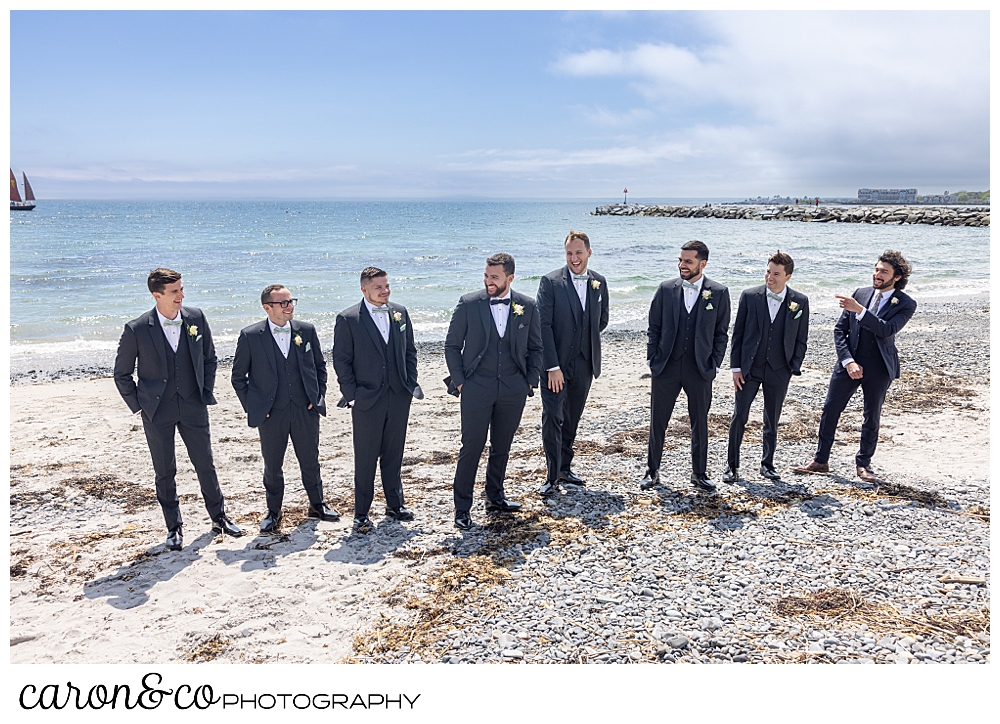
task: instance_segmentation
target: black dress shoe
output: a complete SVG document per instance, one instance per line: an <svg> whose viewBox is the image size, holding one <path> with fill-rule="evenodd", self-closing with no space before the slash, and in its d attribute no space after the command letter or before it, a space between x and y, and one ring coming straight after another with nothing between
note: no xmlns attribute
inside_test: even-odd
<svg viewBox="0 0 1000 724"><path fill-rule="evenodd" d="M168 532L165 544L167 550L181 550L183 541L181 528L179 527Z"/></svg>
<svg viewBox="0 0 1000 724"><path fill-rule="evenodd" d="M580 486L586 486L586 481L570 471L565 471L560 474L559 479L562 482Z"/></svg>
<svg viewBox="0 0 1000 724"><path fill-rule="evenodd" d="M557 481L546 480L544 484L540 487L538 492L540 495L545 497L553 495L557 493L559 489L559 485Z"/></svg>
<svg viewBox="0 0 1000 724"><path fill-rule="evenodd" d="M691 478L691 482L698 488L707 492L716 492L716 487L705 474L692 473Z"/></svg>
<svg viewBox="0 0 1000 724"><path fill-rule="evenodd" d="M279 529L283 516L281 512L276 513L269 511L266 517L261 521L260 528L260 533L271 533L275 532Z"/></svg>
<svg viewBox="0 0 1000 724"><path fill-rule="evenodd" d="M307 514L309 518L316 518L321 520L330 522L339 521L340 515L337 511L328 508L325 504L321 503L317 506L310 504Z"/></svg>
<svg viewBox="0 0 1000 724"><path fill-rule="evenodd" d="M374 527L371 521L367 515L361 515L359 516L355 516L353 520L353 528L356 532L365 533L371 531Z"/></svg>
<svg viewBox="0 0 1000 724"><path fill-rule="evenodd" d="M239 537L243 535L243 531L229 520L225 515L223 515L213 522L212 531L216 533L221 533L235 537Z"/></svg>
<svg viewBox="0 0 1000 724"><path fill-rule="evenodd" d="M414 518L414 514L408 509L402 506L398 508L393 508L387 507L385 510L385 516L388 517L393 518L399 521L412 521Z"/></svg>
<svg viewBox="0 0 1000 724"><path fill-rule="evenodd" d="M735 483L739 481L738 471L727 465L727 466L722 476L722 481L725 483Z"/></svg>
<svg viewBox="0 0 1000 724"><path fill-rule="evenodd" d="M639 485L641 490L649 490L660 482L659 471L653 471L651 472L647 472L646 476L640 481Z"/></svg>
<svg viewBox="0 0 1000 724"><path fill-rule="evenodd" d="M502 498L498 501L487 501L485 505L485 509L487 513L506 512L514 512L519 511L522 507L522 504L510 501L505 498Z"/></svg>
<svg viewBox="0 0 1000 724"><path fill-rule="evenodd" d="M769 480L776 481L780 480L780 474L772 467L762 464L760 468L760 475Z"/></svg>
<svg viewBox="0 0 1000 724"><path fill-rule="evenodd" d="M456 512L455 517L455 527L461 530L470 530L473 526L469 512Z"/></svg>

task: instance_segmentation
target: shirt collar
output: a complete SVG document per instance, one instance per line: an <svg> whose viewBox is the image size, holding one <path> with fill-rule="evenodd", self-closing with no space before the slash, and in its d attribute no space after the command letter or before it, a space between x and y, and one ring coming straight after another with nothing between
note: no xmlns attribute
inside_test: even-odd
<svg viewBox="0 0 1000 724"><path fill-rule="evenodd" d="M705 279L704 275L703 274L699 277L698 281L692 283L697 287L698 292L699 291L700 292L703 286L703 283Z"/></svg>
<svg viewBox="0 0 1000 724"><path fill-rule="evenodd" d="M787 296L788 289L787 284L783 289L781 293L778 293L778 296L781 297L781 301L785 301L784 300ZM769 291L771 290L766 290Z"/></svg>
<svg viewBox="0 0 1000 724"><path fill-rule="evenodd" d="M508 290L506 294L500 297L496 298L497 299L507 299L511 298L511 294L512 290L508 288ZM489 298L492 299L494 298Z"/></svg>
<svg viewBox="0 0 1000 724"><path fill-rule="evenodd" d="M268 316L267 320L269 324L270 329L273 335L275 329L279 327ZM292 324L290 319L286 326ZM281 329L285 329L285 327L280 327Z"/></svg>
<svg viewBox="0 0 1000 724"><path fill-rule="evenodd" d="M885 291L881 292L883 296L882 297L882 303L884 303L892 296L895 291L895 288ZM881 290L875 289L873 295L874 300L874 294L878 294Z"/></svg>
<svg viewBox="0 0 1000 724"><path fill-rule="evenodd" d="M370 313L377 307L374 305L365 297L363 297L363 301L367 308ZM385 305L388 306L388 301Z"/></svg>
<svg viewBox="0 0 1000 724"><path fill-rule="evenodd" d="M175 322L179 319L181 314L179 310L178 317L172 320L168 319L160 312L158 308L154 308L159 318L161 326L165 328L167 322Z"/></svg>

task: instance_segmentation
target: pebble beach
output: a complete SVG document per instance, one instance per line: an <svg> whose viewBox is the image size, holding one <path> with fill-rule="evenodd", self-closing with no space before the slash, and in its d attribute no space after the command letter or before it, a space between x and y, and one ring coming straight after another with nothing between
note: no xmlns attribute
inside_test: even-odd
<svg viewBox="0 0 1000 724"><path fill-rule="evenodd" d="M829 475L795 476L790 468L810 460L833 358L833 315L813 314L803 375L792 380L781 421L776 462L783 479L775 483L756 475L761 415L758 397L742 450L744 478L737 484L721 484L734 391L725 366L716 380L710 418L709 472L720 492L711 497L692 489L685 403L680 399L666 437L662 486L641 492L649 412L644 333L619 330L604 333L604 375L594 384L578 435L574 471L589 482L546 500L535 494L545 477L538 397L529 398L507 471L506 494L525 505L516 515L487 516L480 497L473 508L473 531L455 530L451 486L459 440L459 402L445 393L443 345L432 341L419 346L420 382L428 397L412 406L403 475L406 503L417 519L405 524L381 517L381 491L372 510L375 531L361 535L351 532L353 462L349 413L332 408L322 423L320 454L327 503L345 516L337 523L310 521L292 452L286 457L285 525L278 536L256 534L264 509L258 434L247 426L223 362L215 385L219 404L210 409L215 458L230 517L248 533L240 539L212 535L190 463L179 448L178 483L185 520L185 548L166 552L162 518L153 494L152 469L140 422L129 414L106 370L97 368L12 379L10 390L11 663L173 663L186 661L321 663L636 663L977 664L989 662L989 298L982 295L960 302L921 303L911 323L896 337L904 376L889 389L873 469L884 483L865 485L853 473L862 412L859 393L842 417Z"/></svg>

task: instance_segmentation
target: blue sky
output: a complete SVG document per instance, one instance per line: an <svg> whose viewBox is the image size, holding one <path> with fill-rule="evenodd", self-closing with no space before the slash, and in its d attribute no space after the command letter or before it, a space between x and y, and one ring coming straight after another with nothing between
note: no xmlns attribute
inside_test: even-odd
<svg viewBox="0 0 1000 724"><path fill-rule="evenodd" d="M724 13L469 12L11 12L11 158L15 171L26 170L39 198L421 197L614 198L627 185L633 198L754 196L771 194L853 196L859 187L917 187L923 192L986 188L989 183L989 18L986 12Z"/></svg>

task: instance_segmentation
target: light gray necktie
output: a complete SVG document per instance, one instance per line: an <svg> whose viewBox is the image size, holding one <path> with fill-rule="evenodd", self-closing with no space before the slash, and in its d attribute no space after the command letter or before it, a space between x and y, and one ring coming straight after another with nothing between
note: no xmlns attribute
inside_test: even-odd
<svg viewBox="0 0 1000 724"><path fill-rule="evenodd" d="M883 296L882 292L877 292L874 298L873 303L869 311L877 315L881 305L882 297Z"/></svg>

